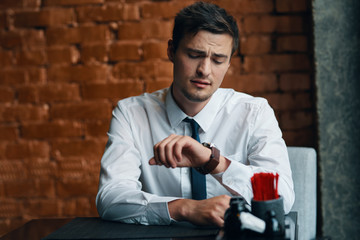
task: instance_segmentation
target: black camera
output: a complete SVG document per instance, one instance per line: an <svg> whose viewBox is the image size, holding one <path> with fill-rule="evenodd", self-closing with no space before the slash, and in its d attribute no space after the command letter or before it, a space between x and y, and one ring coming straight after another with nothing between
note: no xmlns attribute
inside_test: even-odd
<svg viewBox="0 0 360 240"><path fill-rule="evenodd" d="M273 237L277 238L283 236L283 230L277 220L274 211L270 211L265 215L267 215L265 220L259 218L255 216L251 213L250 208L243 197L238 196L234 197L230 200L230 206L225 213L224 220L224 239L245 239L253 237Z"/></svg>

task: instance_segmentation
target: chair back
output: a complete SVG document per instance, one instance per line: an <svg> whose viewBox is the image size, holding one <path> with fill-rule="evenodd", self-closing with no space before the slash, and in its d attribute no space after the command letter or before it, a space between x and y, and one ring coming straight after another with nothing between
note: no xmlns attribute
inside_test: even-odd
<svg viewBox="0 0 360 240"><path fill-rule="evenodd" d="M295 201L291 211L296 211L298 214L297 224L298 222L298 240L310 240L316 238L316 223L317 201L317 194L316 190L317 186L317 169L316 152L313 148L299 147L288 147L288 151L294 185L295 197Z"/></svg>

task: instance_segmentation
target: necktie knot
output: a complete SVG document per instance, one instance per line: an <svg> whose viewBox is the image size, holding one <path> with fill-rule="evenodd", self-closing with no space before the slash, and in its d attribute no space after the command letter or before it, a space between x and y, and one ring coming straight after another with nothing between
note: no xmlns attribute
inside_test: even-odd
<svg viewBox="0 0 360 240"><path fill-rule="evenodd" d="M193 119L188 118L184 119L184 121L190 123L192 131L192 138L196 139L199 143L200 142L199 131L198 133L199 129L199 124Z"/></svg>

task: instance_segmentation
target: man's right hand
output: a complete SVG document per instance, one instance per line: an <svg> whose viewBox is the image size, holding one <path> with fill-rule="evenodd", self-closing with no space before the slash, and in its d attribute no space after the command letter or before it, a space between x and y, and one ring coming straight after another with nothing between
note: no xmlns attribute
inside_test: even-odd
<svg viewBox="0 0 360 240"><path fill-rule="evenodd" d="M221 195L209 199L201 200L183 199L179 199L169 202L168 205L170 216L177 221L187 221L193 224L198 225L215 225L219 227L223 227L224 223L224 216L225 212L230 206L230 201L231 197L227 195Z"/></svg>

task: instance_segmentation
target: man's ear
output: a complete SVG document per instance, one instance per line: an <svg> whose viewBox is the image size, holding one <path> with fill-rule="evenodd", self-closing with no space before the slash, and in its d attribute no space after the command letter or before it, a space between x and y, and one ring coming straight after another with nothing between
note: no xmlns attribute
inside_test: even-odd
<svg viewBox="0 0 360 240"><path fill-rule="evenodd" d="M174 61L175 49L174 51L173 41L171 38L168 42L167 54L170 61L172 62Z"/></svg>

